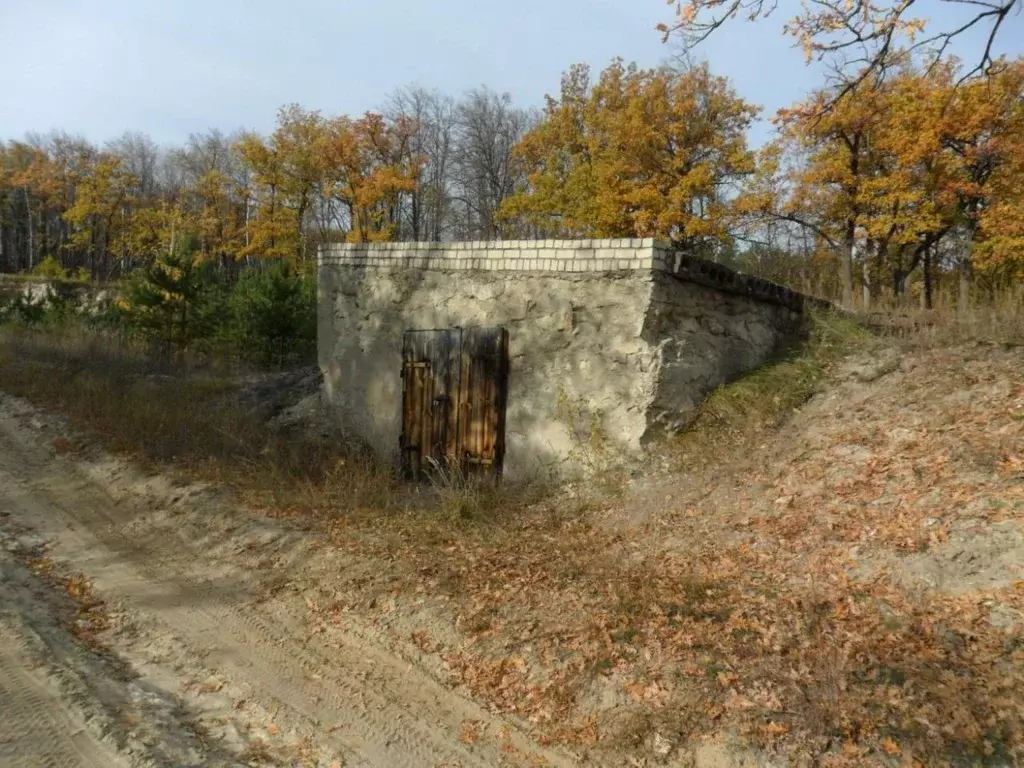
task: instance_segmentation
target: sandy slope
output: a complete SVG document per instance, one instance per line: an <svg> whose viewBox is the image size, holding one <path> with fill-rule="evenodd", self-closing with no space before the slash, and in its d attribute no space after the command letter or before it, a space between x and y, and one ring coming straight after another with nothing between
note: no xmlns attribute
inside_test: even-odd
<svg viewBox="0 0 1024 768"><path fill-rule="evenodd" d="M100 734L88 729L87 720L97 709L103 711L109 703L98 696L87 695L76 700L69 694L69 685L104 673L102 661L78 645L74 638L55 624L54 613L59 610L43 585L6 550L0 550L0 713L0 766L82 766L86 768L113 768L126 764L111 745L101 742Z"/></svg>
<svg viewBox="0 0 1024 768"><path fill-rule="evenodd" d="M18 401L0 395L0 510L5 512L0 525L33 529L63 570L85 573L112 609L117 630L104 639L155 689L178 696L212 743L250 763L365 766L483 766L529 764L541 756L551 765L568 764L566 758L541 748L510 724L465 699L376 642L372 631L331 632L331 645L306 631L304 604L298 595L269 596L255 585L251 570L234 567L222 554L257 549L281 536L283 532L259 526L237 510L220 507L212 496L195 489L176 489L163 478L148 480L121 463L100 459L90 463L54 454L54 424ZM0 673L1 685L25 689L31 711L56 722L68 720L58 694L32 693L18 656L5 657ZM81 745L83 759L45 764L117 765L98 745ZM73 754L73 725L62 725L65 738L46 740L61 754ZM211 764L208 755L168 756L168 764ZM26 740L17 747L23 755L43 747ZM19 730L8 718L0 733ZM16 631L0 624L6 648L8 632Z"/></svg>

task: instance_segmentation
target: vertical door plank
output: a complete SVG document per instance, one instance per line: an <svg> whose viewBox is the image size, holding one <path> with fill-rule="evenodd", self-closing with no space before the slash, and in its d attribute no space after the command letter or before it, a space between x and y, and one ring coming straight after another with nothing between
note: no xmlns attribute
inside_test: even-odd
<svg viewBox="0 0 1024 768"><path fill-rule="evenodd" d="M444 456L447 467L458 470L459 465L459 437L460 411L457 406L460 394L462 377L461 363L463 330L458 327L447 332L444 349L446 382L445 391L447 397L445 414L446 422L444 449Z"/></svg>
<svg viewBox="0 0 1024 768"><path fill-rule="evenodd" d="M456 405L461 381L461 372L459 361L462 333L460 328L423 332L429 334L433 392L430 407L431 426L429 455L441 468L447 468L450 462L457 456L459 415Z"/></svg>
<svg viewBox="0 0 1024 768"><path fill-rule="evenodd" d="M408 478L419 479L427 468L426 460L431 454L430 442L434 427L431 403L434 395L433 356L434 340L431 332L407 331L403 339L403 400L402 411L403 421L401 442L403 470Z"/></svg>
<svg viewBox="0 0 1024 768"><path fill-rule="evenodd" d="M466 404L463 411L469 423L464 426L463 456L467 474L492 474L500 477L503 460L504 433L504 418L507 396L507 331L502 328L476 328L464 330L463 370L468 373L463 382Z"/></svg>

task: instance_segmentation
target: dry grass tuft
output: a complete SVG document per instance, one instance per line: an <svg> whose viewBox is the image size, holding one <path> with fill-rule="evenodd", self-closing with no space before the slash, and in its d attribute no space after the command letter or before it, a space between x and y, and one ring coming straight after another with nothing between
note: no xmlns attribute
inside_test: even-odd
<svg viewBox="0 0 1024 768"><path fill-rule="evenodd" d="M916 348L931 348L977 342L1015 346L1024 345L1024 297L1007 292L998 296L991 302L964 310L947 303L940 303L930 310L902 307L883 307L864 312L862 316L865 325L883 335L895 336L908 346Z"/></svg>
<svg viewBox="0 0 1024 768"><path fill-rule="evenodd" d="M272 426L241 405L233 367L209 360L198 366L194 361L170 362L149 357L144 347L80 329L34 329L0 326L0 389L67 416L71 426L99 439L105 447L153 467L173 467L195 478L217 482L234 490L248 506L279 516L346 517L374 527L379 519L409 518L399 527L423 528L426 539L466 526L488 525L538 499L545 491L539 484L523 489L460 476L450 471L437 471L429 487L409 487L400 481L394 467L359 444L338 434L317 435Z"/></svg>
<svg viewBox="0 0 1024 768"><path fill-rule="evenodd" d="M366 452L340 439L312 438L273 428L240 406L235 382L213 367L198 369L148 359L143 349L113 338L76 330L35 330L10 327L0 329L0 389L65 415L72 427L97 437L106 447L149 465L171 465L194 476L221 482L266 505L294 511L334 507L339 510L387 507L395 481L393 473Z"/></svg>

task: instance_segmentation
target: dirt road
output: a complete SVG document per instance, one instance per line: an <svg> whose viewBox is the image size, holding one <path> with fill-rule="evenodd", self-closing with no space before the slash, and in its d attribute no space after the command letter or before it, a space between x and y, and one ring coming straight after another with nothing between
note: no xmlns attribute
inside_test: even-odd
<svg viewBox="0 0 1024 768"><path fill-rule="evenodd" d="M0 395L0 525L9 551L0 562L0 689L5 717L0 718L0 762L4 765L218 765L421 766L570 765L573 759L538 746L520 726L489 713L401 655L368 628L353 623L320 635L307 630L303 597L287 588L287 576L271 591L275 568L284 573L289 531L221 504L211 493L143 475L107 456L60 452L63 430L58 420L41 417L22 402ZM49 594L18 561L44 554L61 574L83 573L106 604L111 628L100 635L111 660L86 650L58 626L60 595ZM64 679L86 680L75 687L58 683Z"/></svg>
<svg viewBox="0 0 1024 768"><path fill-rule="evenodd" d="M103 659L80 646L72 636L59 626L57 617L70 613L53 592L7 551L0 550L0 711L0 764L7 766L80 766L100 768L125 765L111 745L102 742L101 734L90 730L87 724L88 715L116 707L109 685L103 686L110 674Z"/></svg>

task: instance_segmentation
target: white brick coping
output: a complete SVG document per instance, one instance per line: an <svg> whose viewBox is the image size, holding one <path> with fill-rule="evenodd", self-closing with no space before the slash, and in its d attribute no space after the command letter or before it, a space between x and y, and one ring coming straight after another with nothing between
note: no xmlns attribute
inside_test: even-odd
<svg viewBox="0 0 1024 768"><path fill-rule="evenodd" d="M366 268L438 270L443 271L473 270L554 273L592 273L634 271L658 271L724 291L801 310L808 301L821 306L825 303L762 279L749 276L710 261L699 259L672 249L668 242L653 238L624 238L619 239L476 241L447 243L421 242L334 244L321 247L318 256L319 266L342 266Z"/></svg>
<svg viewBox="0 0 1024 768"><path fill-rule="evenodd" d="M613 238L609 239L545 239L439 242L384 242L362 243L335 243L320 247L334 252L353 251L381 251L486 250L528 249L631 248L671 247L669 242L658 238Z"/></svg>
<svg viewBox="0 0 1024 768"><path fill-rule="evenodd" d="M320 249L319 264L452 270L528 271L561 272L598 272L655 268L655 250L669 245L651 238L633 239L477 241L446 243L421 242L413 243L334 244Z"/></svg>

